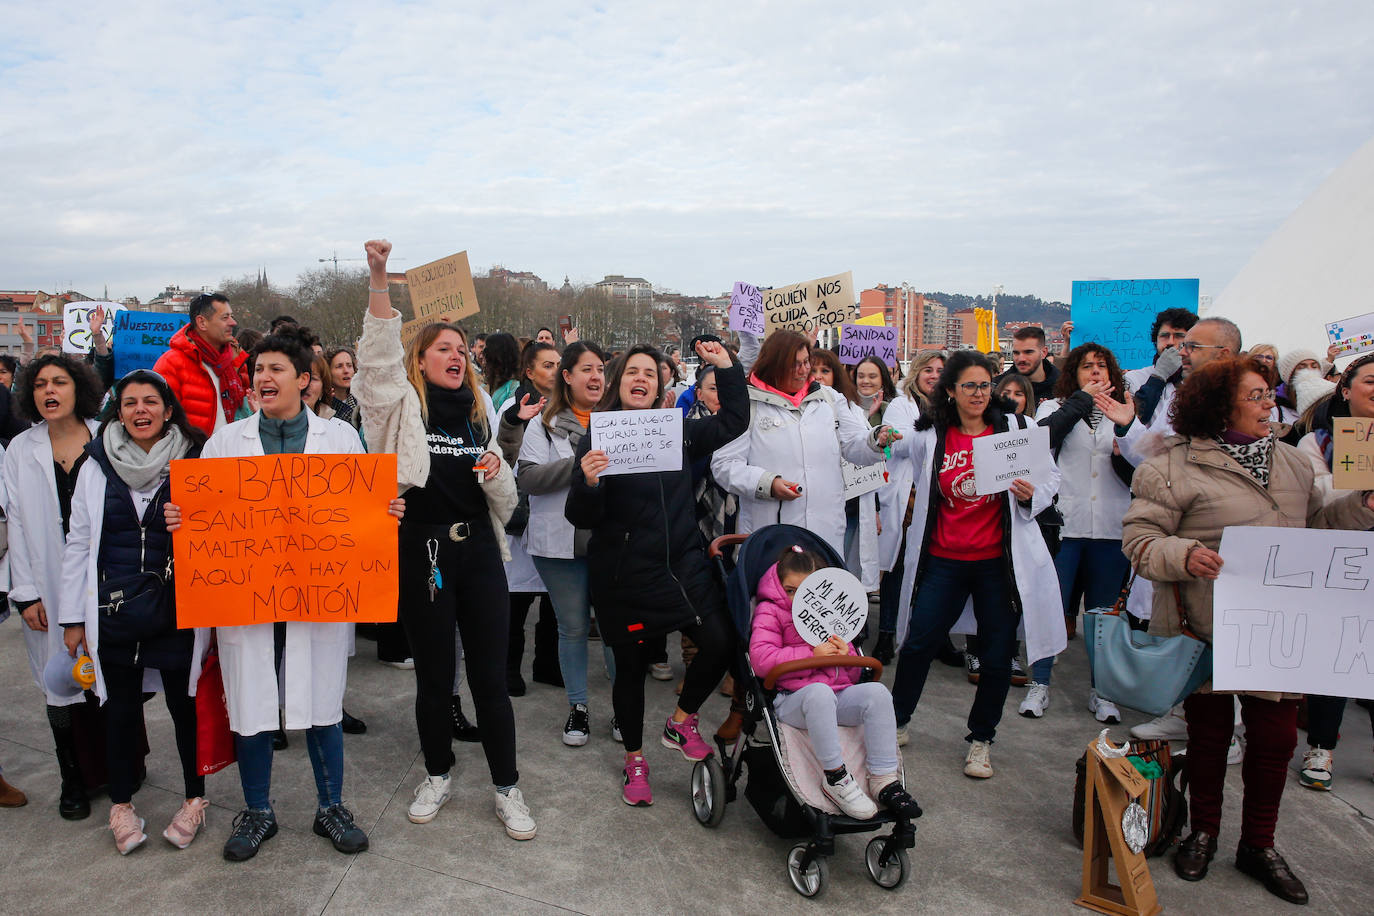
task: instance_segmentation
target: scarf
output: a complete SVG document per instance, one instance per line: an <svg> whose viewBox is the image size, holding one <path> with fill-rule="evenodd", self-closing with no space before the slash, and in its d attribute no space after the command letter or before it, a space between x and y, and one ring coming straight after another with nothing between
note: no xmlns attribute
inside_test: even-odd
<svg viewBox="0 0 1374 916"><path fill-rule="evenodd" d="M591 411L580 411L575 406L569 405L569 408L579 424L585 429L589 428Z"/></svg>
<svg viewBox="0 0 1374 916"><path fill-rule="evenodd" d="M426 382L426 402L428 417L427 427L431 430L437 429L444 431L462 430L470 425L472 442L468 444L484 446L489 442L489 433L486 429L486 423L474 424L472 411L475 403L475 397L471 389L465 386L457 389L447 389Z"/></svg>
<svg viewBox="0 0 1374 916"><path fill-rule="evenodd" d="M259 428L260 441L265 455L296 453L303 451L308 431L308 410L303 405L294 417L284 420L270 417L260 413Z"/></svg>
<svg viewBox="0 0 1374 916"><path fill-rule="evenodd" d="M1228 430L1216 439L1221 448L1263 487L1267 488L1268 484L1275 438L1272 432L1268 435L1258 439Z"/></svg>
<svg viewBox="0 0 1374 916"><path fill-rule="evenodd" d="M235 363L235 349L227 343L217 351L192 328L188 326L185 338L193 343L202 362L209 366L218 379L221 399L221 406L227 422L233 422L237 410L244 402L246 391Z"/></svg>
<svg viewBox="0 0 1374 916"><path fill-rule="evenodd" d="M170 460L182 458L188 450L190 443L176 426L170 425L165 426L163 437L146 452L135 442L120 422L110 422L105 427L102 438L107 457L116 473L132 491L146 491L168 477Z"/></svg>
<svg viewBox="0 0 1374 916"><path fill-rule="evenodd" d="M811 385L803 385L796 392L789 394L763 381L756 374L750 373L750 383L761 390L773 393L785 399L795 407L800 408L803 400L810 393Z"/></svg>

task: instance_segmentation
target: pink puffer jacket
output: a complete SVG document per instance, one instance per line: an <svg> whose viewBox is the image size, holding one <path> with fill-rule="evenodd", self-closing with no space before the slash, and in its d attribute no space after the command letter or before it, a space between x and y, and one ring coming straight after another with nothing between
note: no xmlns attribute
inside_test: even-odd
<svg viewBox="0 0 1374 916"><path fill-rule="evenodd" d="M763 678L775 666L784 662L813 656L813 648L798 632L792 621L791 601L784 591L774 563L760 580L753 620L749 648L751 666L759 678ZM815 682L825 683L837 692L857 683L864 669L828 667L792 673L780 679L777 686L782 690L795 691ZM850 643L848 649L850 655L858 655Z"/></svg>

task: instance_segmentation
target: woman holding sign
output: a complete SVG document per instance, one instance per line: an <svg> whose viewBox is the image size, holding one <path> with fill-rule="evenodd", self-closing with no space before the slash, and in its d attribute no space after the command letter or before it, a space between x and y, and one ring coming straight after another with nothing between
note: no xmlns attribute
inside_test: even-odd
<svg viewBox="0 0 1374 916"><path fill-rule="evenodd" d="M1027 645L1033 659L1061 652L1067 643L1053 563L1034 517L1052 503L1060 481L1052 463L1042 479L1015 478L1007 491L979 493L975 482L974 443L977 438L1027 428L1025 418L1011 418L993 394L992 365L984 355L963 349L949 356L932 396L930 410L915 423L915 432L895 447L915 468L911 531L906 542L897 633L903 635L893 693L900 743L906 744L908 723L918 704L931 663L970 602L982 650L982 670L968 718L968 750L963 773L974 778L991 778L990 750L1009 688L1018 627L1024 621Z"/></svg>
<svg viewBox="0 0 1374 916"><path fill-rule="evenodd" d="M141 759L143 692L161 690L174 725L185 790L184 801L162 836L179 848L186 848L195 837L208 811L204 778L197 770L195 688L209 643L209 629L177 630L171 578L166 576L157 588L156 610L144 616L142 607L109 616L112 594L136 588L148 572L164 575L171 565L172 545L164 517L171 461L199 456L206 435L191 425L164 378L150 370L134 370L118 381L113 392L119 416L105 423L91 444L73 496L72 520L64 557L60 621L66 648L73 657L82 645L95 662L95 693L105 705L111 829L117 850L125 855L145 842L144 823L131 804Z"/></svg>
<svg viewBox="0 0 1374 916"><path fill-rule="evenodd" d="M695 349L703 362L714 366L721 406L716 416L683 420L682 458L679 470L599 476L610 464L606 451L591 448L590 435L578 446L565 513L573 527L592 529L587 554L590 588L604 642L613 649L616 666L612 696L615 715L626 748L622 798L627 805L646 806L653 802L643 750L644 681L651 655L668 632L680 629L696 643L699 652L688 669L678 705L663 727L661 742L692 760L704 760L712 751L699 734L697 711L730 666L733 636L721 586L712 573L695 518L691 464L743 432L749 417L743 374L720 343L700 342ZM629 411L653 408L661 402L659 355L654 348L642 345L631 348L609 377L598 411Z"/></svg>
<svg viewBox="0 0 1374 916"><path fill-rule="evenodd" d="M407 814L413 823L430 823L451 797L452 690L456 664L455 632L461 634L481 741L495 790L495 810L509 837L519 840L533 839L537 828L517 784L515 724L506 678L510 599L502 560L510 558L503 530L517 503L513 474L500 455L491 450L496 438L495 412L468 357L467 336L458 326L440 321L421 326L403 351L401 315L391 307L385 266L392 246L383 239L365 243L371 279L353 393L361 405L367 442L378 450L398 453L398 482L411 504L399 535L400 616L413 650L417 685L415 715L426 772Z"/></svg>
<svg viewBox="0 0 1374 916"><path fill-rule="evenodd" d="M1174 434L1163 441L1164 451L1137 466L1133 482L1134 498L1124 520L1123 547L1137 572L1155 583L1150 633L1162 636L1178 635L1182 615L1195 636L1210 644L1214 633L1213 587L1224 561L1217 551L1226 526L1313 527L1365 530L1374 527L1374 494L1353 490L1326 504L1309 459L1277 438L1282 428L1270 424L1275 391L1268 387L1261 364L1249 359L1220 358L1194 369L1179 388L1169 411ZM1298 696L1276 692L1241 692L1240 707L1248 741L1242 771L1244 790L1236 866L1283 900L1306 904L1307 890L1274 847L1274 834L1289 762L1295 749ZM1234 694L1213 692L1210 681L1183 701L1187 719L1190 835L1179 845L1174 871L1187 881L1204 879L1217 848L1228 750L1234 727Z"/></svg>

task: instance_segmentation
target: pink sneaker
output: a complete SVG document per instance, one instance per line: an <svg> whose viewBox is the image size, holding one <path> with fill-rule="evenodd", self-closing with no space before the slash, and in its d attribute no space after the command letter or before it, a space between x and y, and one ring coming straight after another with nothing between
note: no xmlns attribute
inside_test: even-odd
<svg viewBox="0 0 1374 916"><path fill-rule="evenodd" d="M131 803L111 805L109 819L109 827L113 834L117 849L123 856L128 854L143 844L147 838L143 831L145 820L136 814Z"/></svg>
<svg viewBox="0 0 1374 916"><path fill-rule="evenodd" d="M205 814L209 804L207 799L200 797L184 801L169 825L163 832L163 837L179 849L186 849L197 834L205 819Z"/></svg>
<svg viewBox="0 0 1374 916"><path fill-rule="evenodd" d="M622 799L628 805L639 807L646 807L652 805L652 794L648 778L649 767L643 755L637 755L632 758L628 758L624 768L624 787L622 793Z"/></svg>
<svg viewBox="0 0 1374 916"><path fill-rule="evenodd" d="M711 748L702 738L698 730L698 714L692 714L681 722L674 722L670 716L664 727L661 742L667 748L679 750L688 761L702 761L713 753Z"/></svg>

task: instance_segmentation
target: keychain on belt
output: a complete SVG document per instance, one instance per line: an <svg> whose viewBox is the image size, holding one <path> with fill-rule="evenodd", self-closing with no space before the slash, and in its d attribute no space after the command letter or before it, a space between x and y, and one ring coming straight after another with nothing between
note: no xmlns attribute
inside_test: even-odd
<svg viewBox="0 0 1374 916"><path fill-rule="evenodd" d="M430 566L430 570L428 580L429 598L432 604L436 596L436 591L443 588L442 576L437 566L439 541L429 538L426 543Z"/></svg>

